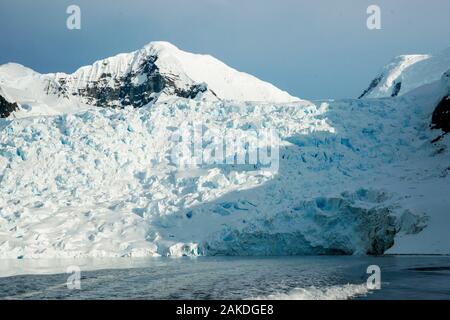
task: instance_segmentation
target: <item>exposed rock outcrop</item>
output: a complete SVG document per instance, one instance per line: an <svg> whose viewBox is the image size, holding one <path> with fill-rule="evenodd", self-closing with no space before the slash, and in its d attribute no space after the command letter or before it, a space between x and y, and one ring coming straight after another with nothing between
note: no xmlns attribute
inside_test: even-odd
<svg viewBox="0 0 450 320"><path fill-rule="evenodd" d="M432 116L431 127L433 129L440 129L446 133L450 132L450 70L449 70L443 74L440 81L441 85L444 95L437 105L434 111Z"/></svg>
<svg viewBox="0 0 450 320"><path fill-rule="evenodd" d="M90 81L85 85L80 87L71 88L65 76L57 80L60 84L61 90L66 91L71 91L73 96L79 96L86 104L104 107L108 107L119 108L128 106L141 107L156 100L160 93L186 98L195 98L198 94L207 91L207 86L203 84L192 84L179 86L179 75L170 75L161 73L156 63L158 56L152 55L146 59L135 69L123 74L115 74L108 72L101 73L97 79ZM76 82L76 76L71 76L70 82Z"/></svg>
<svg viewBox="0 0 450 320"><path fill-rule="evenodd" d="M450 132L450 96L445 96L440 102L437 106L433 113L432 118L432 128L435 129L441 129L446 133Z"/></svg>
<svg viewBox="0 0 450 320"><path fill-rule="evenodd" d="M8 117L11 113L15 111L19 108L18 104L13 102L9 102L6 98L1 95L0 96L0 118L4 118Z"/></svg>

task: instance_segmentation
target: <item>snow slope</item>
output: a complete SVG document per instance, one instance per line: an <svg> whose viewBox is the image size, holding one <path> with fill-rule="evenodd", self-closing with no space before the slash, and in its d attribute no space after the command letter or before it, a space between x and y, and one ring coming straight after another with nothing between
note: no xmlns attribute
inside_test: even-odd
<svg viewBox="0 0 450 320"><path fill-rule="evenodd" d="M395 58L388 64L382 68L378 75L374 79L369 86L362 94L359 98L378 98L402 95L412 90L439 80L444 72L450 69L450 48L439 54L435 55L402 55Z"/></svg>
<svg viewBox="0 0 450 320"><path fill-rule="evenodd" d="M277 88L271 84L260 80L248 74L235 70L209 55L194 54L183 51L168 42L152 42L141 49L97 61L91 65L83 67L71 74L58 73L50 74L40 74L23 66L12 63L0 66L0 91L12 102L17 102L22 106L21 111L15 112L14 117L31 116L41 114L58 114L83 110L90 106L100 106L121 107L128 106L141 107L151 102L176 96L187 98L199 98L216 100L289 102L301 100Z"/></svg>
<svg viewBox="0 0 450 320"><path fill-rule="evenodd" d="M198 101L177 98L136 109L94 108L79 113L53 116L42 116L0 121L0 258L104 257L168 255L217 255L354 254L381 253L388 249L393 253L450 253L450 243L448 230L450 199L449 135L434 143L430 143L441 132L428 129L434 105L407 95L398 98L386 99L326 101L314 103L296 102L283 104ZM234 128L244 137L256 128L275 128L280 136L279 171L270 171L247 165L202 165L195 167L180 167L173 164L169 156L176 146L172 134L190 122L202 120L205 130L214 124L224 131Z"/></svg>
<svg viewBox="0 0 450 320"><path fill-rule="evenodd" d="M14 112L13 117L18 117L42 115L52 115L71 112L81 111L89 107L84 104L75 97L57 95L59 84L47 75L42 75L34 71L19 64L11 63L0 65L0 95L10 102L14 102L20 104L20 109Z"/></svg>

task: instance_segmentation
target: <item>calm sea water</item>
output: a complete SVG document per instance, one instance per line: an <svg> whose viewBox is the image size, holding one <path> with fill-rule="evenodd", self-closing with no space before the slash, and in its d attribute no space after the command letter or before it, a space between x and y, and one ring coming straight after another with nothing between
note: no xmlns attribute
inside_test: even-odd
<svg viewBox="0 0 450 320"><path fill-rule="evenodd" d="M0 274L29 273L55 273L51 274L5 276L0 278L0 299L242 299L255 298L306 299L450 299L450 257L442 256L332 257L321 257L211 257L189 258L159 258L139 259L52 261L0 261ZM381 270L381 290L367 290L366 283L368 277L367 270L368 265L378 265ZM67 281L70 274L65 273L67 266L77 266L81 269L81 289L68 290Z"/></svg>

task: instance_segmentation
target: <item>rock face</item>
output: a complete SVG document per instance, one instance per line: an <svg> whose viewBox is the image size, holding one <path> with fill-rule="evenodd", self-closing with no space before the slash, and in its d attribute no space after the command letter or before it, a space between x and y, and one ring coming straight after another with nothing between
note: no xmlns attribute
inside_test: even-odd
<svg viewBox="0 0 450 320"><path fill-rule="evenodd" d="M391 97L395 97L398 96L399 93L401 89L402 83L403 82L396 82L394 86L393 87L392 94L391 92Z"/></svg>
<svg viewBox="0 0 450 320"><path fill-rule="evenodd" d="M359 99L363 98L366 96L371 93L371 91L375 89L381 81L385 75L381 74L380 75L373 79L370 84L368 88L357 98Z"/></svg>
<svg viewBox="0 0 450 320"><path fill-rule="evenodd" d="M0 118L4 118L8 117L11 113L19 109L17 103L12 103L8 101L1 95L0 96Z"/></svg>
<svg viewBox="0 0 450 320"><path fill-rule="evenodd" d="M450 132L450 96L445 96L440 102L437 106L433 113L432 118L432 128L435 129L441 129L446 133Z"/></svg>
<svg viewBox="0 0 450 320"><path fill-rule="evenodd" d="M436 107L432 115L431 128L434 129L440 129L446 133L450 132L450 70L449 70L443 74L440 81L440 86L442 90L443 94L443 98L439 102Z"/></svg>
<svg viewBox="0 0 450 320"><path fill-rule="evenodd" d="M88 80L85 85L79 86L70 85L79 80L77 74L64 77L57 78L57 81L60 85L60 93L69 91L71 95L79 97L87 104L102 107L109 107L118 108L130 106L135 107L141 107L156 100L161 93L184 98L194 98L199 94L208 90L206 84L184 83L180 86L181 78L177 75L170 75L161 73L159 68L156 63L158 56L154 55L150 55L141 61L138 66L123 74L121 73L103 72L92 80ZM108 62L104 61L102 64L107 67Z"/></svg>

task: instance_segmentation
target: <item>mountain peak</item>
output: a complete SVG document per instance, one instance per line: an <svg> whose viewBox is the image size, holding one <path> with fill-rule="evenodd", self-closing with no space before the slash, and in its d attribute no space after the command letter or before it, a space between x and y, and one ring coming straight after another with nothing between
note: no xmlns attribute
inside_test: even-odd
<svg viewBox="0 0 450 320"><path fill-rule="evenodd" d="M67 102L73 105L83 105L120 108L128 106L141 107L158 100L172 97L240 101L271 102L275 103L301 101L272 85L246 73L237 71L210 55L189 53L168 42L162 41L149 42L141 49L128 53L123 53L97 61L92 64L80 68L71 74L61 73L40 74L20 65L8 64L0 67L0 84L3 90L10 98L11 102L16 102L20 105L26 103L29 110L34 105L46 105L45 109L54 109L56 113L58 108ZM26 102L22 98L26 96Z"/></svg>
<svg viewBox="0 0 450 320"><path fill-rule="evenodd" d="M359 98L371 98L392 97L405 94L417 88L440 80L442 74L450 68L450 48L436 55L420 54L415 54L401 55L396 57L383 67L379 73L372 81L367 89L363 93Z"/></svg>
<svg viewBox="0 0 450 320"><path fill-rule="evenodd" d="M145 45L143 48L150 49L152 49L160 51L167 50L171 50L175 51L176 50L180 50L178 47L171 43L166 41L152 41Z"/></svg>

